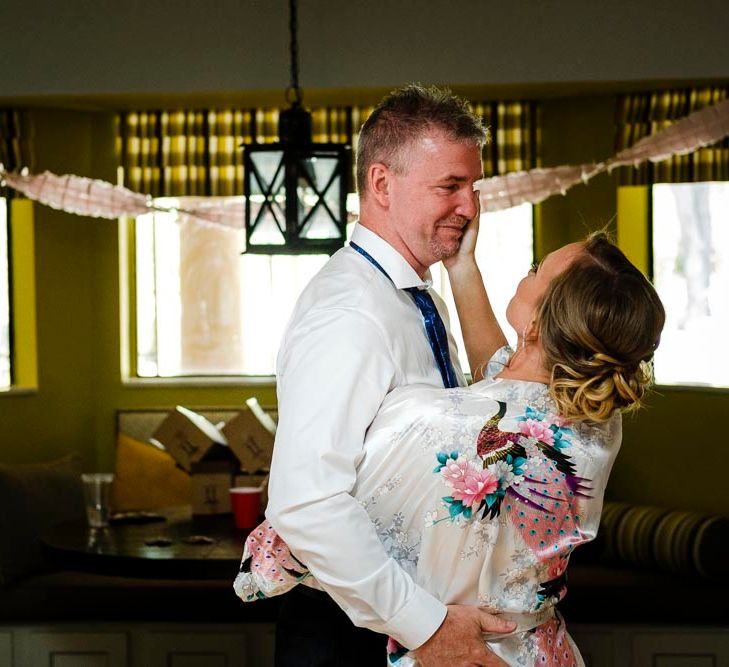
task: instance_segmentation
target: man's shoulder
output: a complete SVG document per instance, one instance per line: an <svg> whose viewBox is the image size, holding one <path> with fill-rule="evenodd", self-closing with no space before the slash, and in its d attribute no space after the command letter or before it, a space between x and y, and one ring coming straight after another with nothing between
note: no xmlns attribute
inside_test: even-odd
<svg viewBox="0 0 729 667"><path fill-rule="evenodd" d="M389 297L397 296L393 285L383 276L379 274L377 269L350 248L342 248L334 254L309 283L301 294L300 303L307 311L335 308L348 309L366 309Z"/></svg>

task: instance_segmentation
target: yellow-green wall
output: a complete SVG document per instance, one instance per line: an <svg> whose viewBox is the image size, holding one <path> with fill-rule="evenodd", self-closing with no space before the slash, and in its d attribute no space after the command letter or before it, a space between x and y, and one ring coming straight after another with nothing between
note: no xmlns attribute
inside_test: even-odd
<svg viewBox="0 0 729 667"><path fill-rule="evenodd" d="M170 406L179 403L191 406L237 405L253 394L265 405L276 402L273 387L123 387L120 376L118 232L116 222L82 218L35 205L35 226L39 391L33 396L0 396L0 460L14 462L46 460L72 450L81 452L86 469L110 470L113 464L115 411L119 408ZM729 393L717 391L664 389L650 398L649 407L637 416L625 419L623 448L612 475L608 497L630 501L729 513L729 494L707 474L720 463L721 436L714 435L716 421L729 407ZM112 113L48 110L32 110L35 152L34 173L47 169L115 181L114 128ZM614 96L601 95L544 100L543 105L543 166L604 160L614 152ZM615 175L602 175L538 206L535 240L539 255L607 224L614 225L617 208Z"/></svg>
<svg viewBox="0 0 729 667"><path fill-rule="evenodd" d="M88 470L112 470L113 462L116 409L121 408L172 406L178 403L190 406L239 405L254 394L263 405L275 404L274 387L125 387L120 380L118 229L116 221L78 217L36 204L34 208L35 232L39 390L33 395L0 395L0 460L7 462L30 462L50 459L71 451L79 451ZM73 173L115 182L116 171L114 115L107 113L49 110L32 110L31 115L34 148L33 172Z"/></svg>
<svg viewBox="0 0 729 667"><path fill-rule="evenodd" d="M598 96L550 99L542 101L542 166L577 165L602 161L614 152L614 111L616 100L615 96ZM558 195L543 202L538 208L536 231L536 250L539 257L565 244L584 237L591 231L613 223L616 209L616 177L601 173L586 184L575 185L565 196Z"/></svg>

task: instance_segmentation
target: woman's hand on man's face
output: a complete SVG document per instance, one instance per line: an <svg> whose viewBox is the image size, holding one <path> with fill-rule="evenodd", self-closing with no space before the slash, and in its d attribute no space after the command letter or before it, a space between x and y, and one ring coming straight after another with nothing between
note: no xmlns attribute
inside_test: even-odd
<svg viewBox="0 0 729 667"><path fill-rule="evenodd" d="M474 195L476 202L476 215L464 228L458 252L454 255L443 260L443 264L449 272L456 268L465 264L475 263L475 251L479 228L480 208L479 193L475 190Z"/></svg>

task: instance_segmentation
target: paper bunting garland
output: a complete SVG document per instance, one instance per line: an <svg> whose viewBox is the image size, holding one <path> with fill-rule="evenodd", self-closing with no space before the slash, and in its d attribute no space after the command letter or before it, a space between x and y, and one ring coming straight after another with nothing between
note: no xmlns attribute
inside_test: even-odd
<svg viewBox="0 0 729 667"><path fill-rule="evenodd" d="M565 194L569 188L581 182L586 182L597 173L604 170L604 164L597 165L563 166L546 169L535 169L523 172L514 172L504 175L481 180L475 183L474 187L479 190L482 212L503 210L527 202L536 204L556 194Z"/></svg>
<svg viewBox="0 0 729 667"><path fill-rule="evenodd" d="M19 174L5 172L0 164L0 180L5 184L22 193L27 197L56 209L75 214L113 219L123 216L133 217L149 212L152 202L151 197L118 186L114 186L104 181L69 175L59 176L47 171L37 175L30 175L24 171Z"/></svg>
<svg viewBox="0 0 729 667"><path fill-rule="evenodd" d="M729 99L694 112L655 134L645 137L629 148L602 163L558 167L516 172L477 181L474 187L479 191L482 211L496 211L512 207L526 202L536 204L556 194L565 194L568 189L581 182L586 183L597 174L625 165L637 166L647 160L657 162L677 155L686 154L716 142L729 135ZM115 219L123 216L134 217L155 211L175 211L183 217L200 223L220 225L237 229L244 228L244 204L240 201L222 200L215 198L197 198L195 207L174 209L164 208L155 204L151 196L135 192L103 181L70 175L59 176L48 172L37 175L6 172L0 164L0 182L22 193L29 198L57 209L85 216Z"/></svg>
<svg viewBox="0 0 729 667"><path fill-rule="evenodd" d="M580 182L586 182L597 174L625 165L637 166L647 160L658 162L676 155L686 154L716 142L729 135L729 99L697 111L652 135L645 137L605 162L575 166L563 166L546 169L535 169L524 172L515 172L478 181L474 187L479 190L482 211L496 211L526 202L536 204L556 194L564 194L568 188Z"/></svg>
<svg viewBox="0 0 729 667"><path fill-rule="evenodd" d="M643 138L630 147L620 152L607 163L608 170L625 164L637 166L645 160L658 162L676 155L688 154L702 147L716 142L729 134L729 99L697 111L654 134Z"/></svg>
<svg viewBox="0 0 729 667"><path fill-rule="evenodd" d="M117 219L121 217L135 217L157 211L162 212L174 211L182 217L187 217L196 222L212 224L241 229L244 227L244 202L210 198L206 201L199 200L193 208L173 208L157 206L151 196L134 192L121 186L115 186L104 181L69 175L56 175L47 171L37 175L30 175L26 172L16 173L6 172L0 163L0 182L20 192L30 199L60 210L84 216Z"/></svg>

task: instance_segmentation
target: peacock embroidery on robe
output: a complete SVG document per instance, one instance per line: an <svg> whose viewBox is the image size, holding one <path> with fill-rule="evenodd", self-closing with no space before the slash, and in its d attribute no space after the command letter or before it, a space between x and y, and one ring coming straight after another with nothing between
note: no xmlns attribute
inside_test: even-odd
<svg viewBox="0 0 729 667"><path fill-rule="evenodd" d="M449 515L433 523L448 520L498 520L510 522L535 560L542 564L545 578L540 584L534 603L535 610L547 599L557 602L566 592L566 569L569 556L575 546L592 538L581 530L580 501L590 498L590 480L577 475L575 467L566 451L571 445L572 430L569 423L558 416L527 407L524 415L517 418L519 432L502 431L498 425L506 413L506 404L498 401L499 410L481 429L476 442L476 457L467 457L458 451L440 452L436 455L438 464L433 472L440 474L452 493L441 498Z"/></svg>

